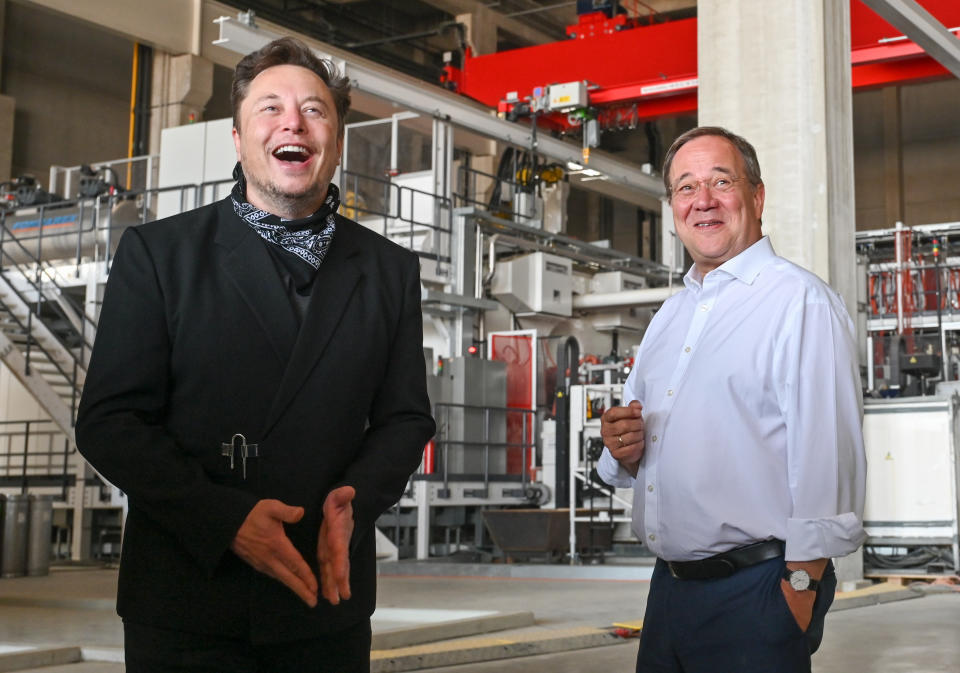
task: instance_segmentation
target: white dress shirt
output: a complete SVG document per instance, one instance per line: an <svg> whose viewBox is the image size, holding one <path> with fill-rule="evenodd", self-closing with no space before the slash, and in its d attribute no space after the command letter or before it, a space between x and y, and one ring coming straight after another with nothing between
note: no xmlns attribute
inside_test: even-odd
<svg viewBox="0 0 960 673"><path fill-rule="evenodd" d="M786 540L786 561L802 561L846 555L856 550L866 537L862 524L866 469L862 435L862 400L852 322L839 296L816 276L775 254L767 236L702 278L694 266L684 277L685 289L665 302L649 325L624 390L624 405L635 399L643 404L646 449L635 480L604 448L597 471L608 484L634 489L633 530L653 553L669 561L695 560L772 537Z"/></svg>

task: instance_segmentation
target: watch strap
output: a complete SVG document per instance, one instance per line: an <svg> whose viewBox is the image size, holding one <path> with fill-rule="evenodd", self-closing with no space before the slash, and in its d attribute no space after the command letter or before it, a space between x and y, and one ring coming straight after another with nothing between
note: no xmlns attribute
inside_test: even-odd
<svg viewBox="0 0 960 673"><path fill-rule="evenodd" d="M805 591L817 591L820 584L820 580L815 579L806 571L802 571L806 573L809 579L809 585ZM794 572L800 572L803 569L797 569L795 570L785 566L783 575L781 576L790 584L791 576ZM791 587L793 586L791 582Z"/></svg>

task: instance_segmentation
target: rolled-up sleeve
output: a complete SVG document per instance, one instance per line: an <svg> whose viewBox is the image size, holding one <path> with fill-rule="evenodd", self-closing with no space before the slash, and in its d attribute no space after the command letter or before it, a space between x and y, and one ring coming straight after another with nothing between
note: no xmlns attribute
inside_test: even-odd
<svg viewBox="0 0 960 673"><path fill-rule="evenodd" d="M866 477L866 464L862 431L862 398L852 322L837 298L807 297L787 321L778 350L777 366L781 372L779 398L787 435L787 467L792 510L786 526L786 561L802 561L847 555L856 550L867 537L862 525Z"/></svg>

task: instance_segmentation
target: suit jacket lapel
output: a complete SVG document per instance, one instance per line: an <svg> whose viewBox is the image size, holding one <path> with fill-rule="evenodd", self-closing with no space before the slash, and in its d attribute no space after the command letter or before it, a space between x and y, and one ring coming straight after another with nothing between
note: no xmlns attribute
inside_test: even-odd
<svg viewBox="0 0 960 673"><path fill-rule="evenodd" d="M351 297L363 274L357 262L357 256L361 251L349 229L353 224L338 217L337 229L329 250L317 273L308 308L287 365L278 393L271 407L262 436L266 436L309 376L339 324Z"/></svg>
<svg viewBox="0 0 960 673"><path fill-rule="evenodd" d="M256 318L259 326L264 332L280 362L285 366L288 361L296 339L296 318L273 262L260 237L248 226L239 220L232 211L232 206L227 199L226 208L230 210L229 215L222 212L215 242L226 249L226 254L218 258L221 268L234 285Z"/></svg>

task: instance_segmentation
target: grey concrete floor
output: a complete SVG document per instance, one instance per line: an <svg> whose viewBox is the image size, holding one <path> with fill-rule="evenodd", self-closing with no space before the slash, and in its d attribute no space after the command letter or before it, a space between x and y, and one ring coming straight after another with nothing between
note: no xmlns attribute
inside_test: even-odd
<svg viewBox="0 0 960 673"><path fill-rule="evenodd" d="M932 594L917 600L909 600L841 611L829 614L823 646L813 659L813 673L960 673L960 592L948 594ZM619 645L515 659L430 669L431 673L528 673L533 672L568 673L589 673L595 671L606 673L633 673L638 643L633 641Z"/></svg>
<svg viewBox="0 0 960 673"><path fill-rule="evenodd" d="M608 627L613 621L631 621L641 618L648 584L642 581L531 579L472 577L385 575L380 577L379 607L438 608L511 611L530 610L536 614L537 625L528 629L550 630L573 626ZM947 590L920 598L830 613L823 646L814 659L814 673L960 673L960 591ZM0 644L73 645L121 648L122 627L112 607L116 584L115 570L55 571L47 578L0 579ZM509 673L549 671L555 673L602 671L606 673L632 672L637 643L628 640L623 644L555 654L430 669L435 673ZM48 673L122 673L122 665L89 663L37 670Z"/></svg>

